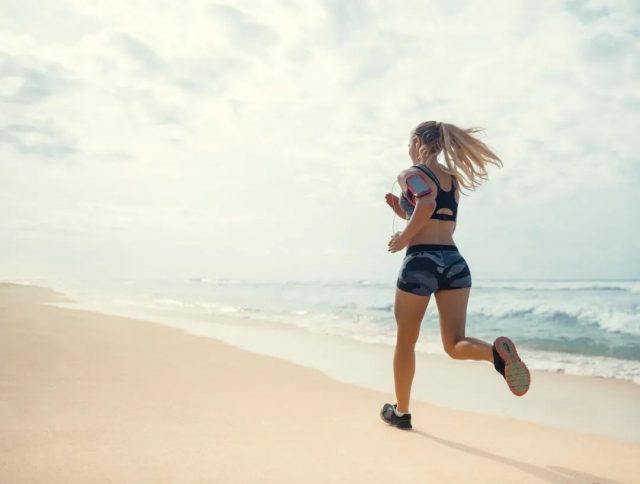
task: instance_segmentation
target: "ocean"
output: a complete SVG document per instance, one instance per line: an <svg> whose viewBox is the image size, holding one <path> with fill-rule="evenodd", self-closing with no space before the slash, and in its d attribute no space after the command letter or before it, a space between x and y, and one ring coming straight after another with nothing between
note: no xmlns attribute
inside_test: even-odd
<svg viewBox="0 0 640 484"><path fill-rule="evenodd" d="M90 307L133 316L147 315L151 318L162 315L206 324L207 320L220 321L220 316L228 316L229 321L248 320L278 322L303 331L351 339L362 343L395 346L394 294L395 282L368 281L256 281L199 277L183 280L158 280L26 281L58 290ZM467 311L466 335L492 342L497 336L506 335L517 344L520 355L531 369L629 380L640 385L640 280L502 281L478 281L474 279ZM432 296L422 327L416 351L443 355L436 302Z"/></svg>

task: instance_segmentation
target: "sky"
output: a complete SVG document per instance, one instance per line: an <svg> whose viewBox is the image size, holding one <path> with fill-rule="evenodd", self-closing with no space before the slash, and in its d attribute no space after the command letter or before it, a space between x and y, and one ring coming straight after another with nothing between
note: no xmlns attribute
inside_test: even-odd
<svg viewBox="0 0 640 484"><path fill-rule="evenodd" d="M560 1L293 1L92 1L0 0L0 279L110 277L137 279L198 277L267 280L371 280L394 283L405 252L387 252L390 235L406 226L385 203L385 192L401 193L395 176L411 164L406 148L410 131L421 122L431 120L484 129L477 136L501 157L504 167L488 166L489 180L461 197L454 239L476 280L640 278L640 42L640 3L634 0Z"/></svg>

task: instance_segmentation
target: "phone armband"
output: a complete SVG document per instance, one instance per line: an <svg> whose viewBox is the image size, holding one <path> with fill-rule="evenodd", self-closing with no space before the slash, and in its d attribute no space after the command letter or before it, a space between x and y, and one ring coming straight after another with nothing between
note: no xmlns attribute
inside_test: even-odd
<svg viewBox="0 0 640 484"><path fill-rule="evenodd" d="M407 190L411 192L413 196L417 198L430 194L433 190L427 182L424 177L419 174L411 174L406 177L405 181L407 188Z"/></svg>

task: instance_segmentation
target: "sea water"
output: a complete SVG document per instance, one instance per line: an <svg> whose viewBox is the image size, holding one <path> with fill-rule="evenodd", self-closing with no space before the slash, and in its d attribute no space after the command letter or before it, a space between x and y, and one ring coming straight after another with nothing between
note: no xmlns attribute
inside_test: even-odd
<svg viewBox="0 0 640 484"><path fill-rule="evenodd" d="M640 280L579 280L555 281L474 280L467 308L466 335L491 342L500 335L507 335L517 344L520 355L531 369L630 380L640 385ZM168 314L201 321L219 321L226 315L228 321L248 320L277 322L308 332L351 339L362 343L395 346L396 324L394 313L395 282L362 280L346 281L259 281L198 277L189 279L61 281L32 281L61 291L84 302L132 314ZM415 350L443 355L436 299L432 296L421 326L421 335Z"/></svg>

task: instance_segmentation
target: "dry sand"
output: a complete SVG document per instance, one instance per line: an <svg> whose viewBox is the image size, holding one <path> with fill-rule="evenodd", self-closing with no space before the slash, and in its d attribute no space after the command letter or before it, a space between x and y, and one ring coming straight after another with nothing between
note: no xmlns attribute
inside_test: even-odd
<svg viewBox="0 0 640 484"><path fill-rule="evenodd" d="M519 420L445 408L413 400L411 407L415 429L406 432L387 425L378 418L382 402L394 402L393 393L382 393L335 381L321 372L277 358L251 353L218 341L146 321L41 304L62 299L49 289L2 283L0 287L0 484L40 483L450 483L640 483L640 445Z"/></svg>

